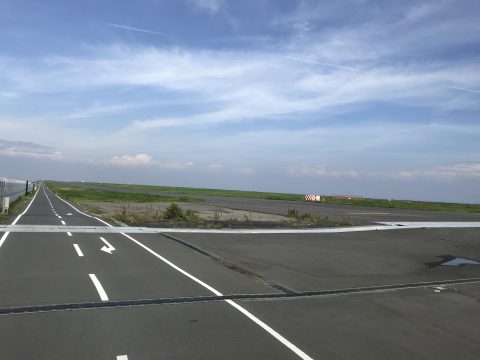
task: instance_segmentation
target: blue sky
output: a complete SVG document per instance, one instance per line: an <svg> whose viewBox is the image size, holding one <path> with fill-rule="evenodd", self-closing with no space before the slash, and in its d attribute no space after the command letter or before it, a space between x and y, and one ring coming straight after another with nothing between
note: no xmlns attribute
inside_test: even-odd
<svg viewBox="0 0 480 360"><path fill-rule="evenodd" d="M480 2L473 0L393 1L294 1L254 0L48 1L0 0L0 176L105 181L328 194L341 193L378 197L480 202Z"/></svg>

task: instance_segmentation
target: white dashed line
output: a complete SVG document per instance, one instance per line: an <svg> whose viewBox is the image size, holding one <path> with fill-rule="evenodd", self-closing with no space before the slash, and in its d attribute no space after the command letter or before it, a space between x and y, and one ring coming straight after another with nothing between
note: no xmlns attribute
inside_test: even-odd
<svg viewBox="0 0 480 360"><path fill-rule="evenodd" d="M126 355L118 355L116 359L119 360L128 360L128 356Z"/></svg>
<svg viewBox="0 0 480 360"><path fill-rule="evenodd" d="M61 220L63 221L61 221L62 225L66 225L65 221Z"/></svg>
<svg viewBox="0 0 480 360"><path fill-rule="evenodd" d="M72 237L72 233L71 232L67 232L67 235L70 237Z"/></svg>
<svg viewBox="0 0 480 360"><path fill-rule="evenodd" d="M95 274L89 274L89 276L91 279L102 301L107 301L109 300L107 295L101 284L97 278Z"/></svg>
<svg viewBox="0 0 480 360"><path fill-rule="evenodd" d="M258 325L278 341L289 349L299 357L304 360L314 360L299 348L268 325L251 313L246 309L232 300L226 300L227 303L240 312L256 324ZM211 286L184 270L132 237L122 232L121 234L128 238L165 263L171 267L218 296L224 295ZM108 298L100 283L94 274L89 274L102 300L107 302ZM94 218L110 227L113 226L102 220L84 213L80 211L68 202L55 194L55 196L67 204L79 213L91 218Z"/></svg>
<svg viewBox="0 0 480 360"><path fill-rule="evenodd" d="M83 257L84 256L80 248L77 244L73 244L74 247L79 257Z"/></svg>

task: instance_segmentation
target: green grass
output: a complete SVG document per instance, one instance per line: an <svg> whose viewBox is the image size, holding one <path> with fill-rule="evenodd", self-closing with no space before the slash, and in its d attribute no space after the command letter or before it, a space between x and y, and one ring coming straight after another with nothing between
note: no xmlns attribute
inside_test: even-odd
<svg viewBox="0 0 480 360"><path fill-rule="evenodd" d="M216 196L248 198L282 200L297 201L302 201L304 195L298 194L279 193L271 192L244 191L236 190L209 189L203 188L176 187L164 186L140 185L133 185L109 183L95 183L96 186L100 186L113 188L142 190L163 192L175 194L195 195Z"/></svg>
<svg viewBox="0 0 480 360"><path fill-rule="evenodd" d="M25 206L30 202L34 195L34 193L30 193L30 194L23 196L10 204L9 213L7 214L0 214L0 224L3 224L10 223L13 218L17 216L20 212L21 213Z"/></svg>
<svg viewBox="0 0 480 360"><path fill-rule="evenodd" d="M348 220L340 221L335 221L329 220L328 216L319 216L313 215L309 213L305 213L301 214L297 209L288 209L287 216L288 217L296 221L297 223L311 225L317 225L333 227L336 226L350 226L352 225Z"/></svg>
<svg viewBox="0 0 480 360"><path fill-rule="evenodd" d="M79 203L88 201L103 202L113 202L117 203L142 202L197 202L202 200L189 197L160 196L146 193L133 193L114 191L90 189L85 188L68 184L51 181L45 181L45 185L52 191L64 199Z"/></svg>
<svg viewBox="0 0 480 360"><path fill-rule="evenodd" d="M156 191L176 194L220 196L231 197L282 200L293 201L304 201L304 195L297 194L266 192L232 190L212 189L162 186L140 185L134 185L107 183L98 183L95 185L100 186L116 188ZM463 212L480 212L480 205L476 204L433 202L379 199L368 198L353 200L341 199L331 196L321 196L326 200L321 203L330 204L335 204L352 205L374 207L393 208L419 210L434 211Z"/></svg>
<svg viewBox="0 0 480 360"><path fill-rule="evenodd" d="M418 210L438 211L457 212L480 212L480 205L474 204L451 203L435 202L410 201L408 200L399 200L377 199L367 198L355 200L342 199L326 196L325 199L325 203L332 204L355 205L373 207L392 208Z"/></svg>

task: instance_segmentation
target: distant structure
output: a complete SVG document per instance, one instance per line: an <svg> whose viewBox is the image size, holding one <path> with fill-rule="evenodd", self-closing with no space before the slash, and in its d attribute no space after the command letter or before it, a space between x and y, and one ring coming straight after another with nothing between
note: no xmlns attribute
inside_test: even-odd
<svg viewBox="0 0 480 360"><path fill-rule="evenodd" d="M319 195L312 194L308 194L304 196L304 198L306 201L319 202L321 201L321 196Z"/></svg>
<svg viewBox="0 0 480 360"><path fill-rule="evenodd" d="M364 199L364 197L359 195L340 195L337 194L330 196L334 199L353 200L359 200Z"/></svg>

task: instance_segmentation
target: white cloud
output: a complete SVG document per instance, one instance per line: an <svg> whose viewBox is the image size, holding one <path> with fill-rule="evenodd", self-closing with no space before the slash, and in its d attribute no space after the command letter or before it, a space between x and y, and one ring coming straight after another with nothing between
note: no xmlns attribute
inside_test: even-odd
<svg viewBox="0 0 480 360"><path fill-rule="evenodd" d="M152 165L152 158L150 155L144 154L138 154L131 156L129 155L115 156L110 159L110 164L118 166L148 166Z"/></svg>
<svg viewBox="0 0 480 360"><path fill-rule="evenodd" d="M255 173L255 169L251 168L253 167L241 166L237 166L239 167L234 167L232 168L232 172L244 175L250 175Z"/></svg>
<svg viewBox="0 0 480 360"><path fill-rule="evenodd" d="M290 175L312 176L327 177L358 177L359 173L354 170L337 170L331 169L324 165L318 164L302 164L302 165L290 167L286 172Z"/></svg>
<svg viewBox="0 0 480 360"><path fill-rule="evenodd" d="M467 164L442 165L424 169L386 171L355 170L332 169L324 165L312 164L303 164L299 166L293 166L287 169L287 175L302 176L329 177L346 177L357 178L362 177L366 178L397 179L407 180L424 179L446 180L456 178L480 178L480 163L471 163Z"/></svg>
<svg viewBox="0 0 480 360"><path fill-rule="evenodd" d="M177 161L173 161L175 162L155 162L155 163L158 167L166 169L179 170L185 170L190 169L194 167L194 163L190 161L183 162Z"/></svg>
<svg viewBox="0 0 480 360"><path fill-rule="evenodd" d="M196 6L209 12L213 14L215 14L219 10L223 3L223 0L188 0Z"/></svg>
<svg viewBox="0 0 480 360"><path fill-rule="evenodd" d="M52 160L56 161L61 160L65 160L64 155L60 152L51 147L29 142L15 141L0 139L0 156L30 158L42 160Z"/></svg>
<svg viewBox="0 0 480 360"><path fill-rule="evenodd" d="M253 52L180 50L175 48L163 49L144 47L110 46L101 48L90 58L49 57L39 62L28 63L5 59L1 62L7 70L0 78L11 84L11 92L48 92L88 91L109 86L131 86L169 91L176 95L173 101L190 107L192 98L206 106L186 116L150 117L133 119L127 130L148 130L154 128L196 125L290 115L294 116L300 112L326 112L345 111L345 105L361 105L369 102L380 101L412 106L428 107L442 111L476 109L480 107L475 91L454 91L454 89L480 89L480 73L478 63L421 63L404 65L380 64L373 62L369 65L349 66L328 56L315 55L315 49L309 55L306 48L295 54L281 51L266 53ZM111 104L102 109L94 104L91 108L72 113L69 117L78 117L122 112L129 105ZM336 46L326 43L322 51L333 51Z"/></svg>
<svg viewBox="0 0 480 360"><path fill-rule="evenodd" d="M480 178L480 163L472 163L468 164L459 164L440 166L436 166L429 169L397 171L385 174L387 177L403 179L433 178L440 179L467 178Z"/></svg>

